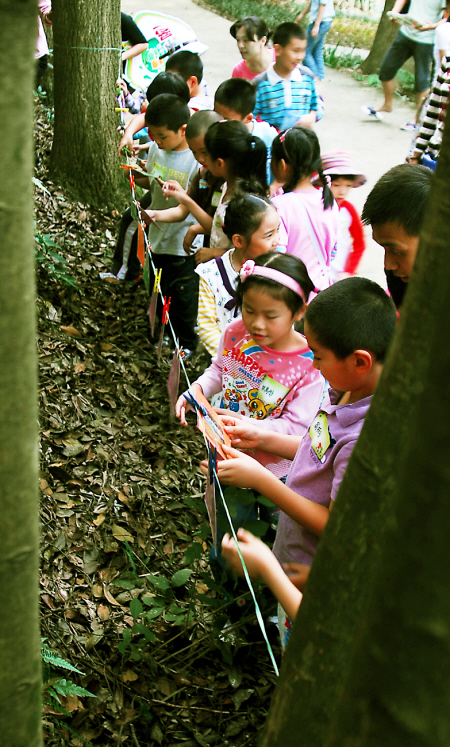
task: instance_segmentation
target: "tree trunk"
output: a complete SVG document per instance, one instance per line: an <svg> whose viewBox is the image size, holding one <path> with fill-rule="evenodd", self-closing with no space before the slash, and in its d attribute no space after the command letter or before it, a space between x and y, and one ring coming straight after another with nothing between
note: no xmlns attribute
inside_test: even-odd
<svg viewBox="0 0 450 747"><path fill-rule="evenodd" d="M426 222L427 228L423 233L415 271L402 311L401 320L377 391L345 476L334 508L319 546L298 617L294 627L278 686L274 696L262 745L266 747L297 747L301 734L301 744L310 747L323 747L336 712L337 702L348 676L352 649L364 623L386 530L393 521L393 511L400 487L399 459L409 441L420 395L427 391L429 360L435 361L431 348L430 332L443 322L447 316L440 307L447 297L444 286L449 275L448 260L449 217L437 212L438 201L445 199L447 211L450 189L435 185L433 211ZM422 302L414 301L413 288L419 284ZM440 180L444 178L446 159L440 165Z"/></svg>
<svg viewBox="0 0 450 747"><path fill-rule="evenodd" d="M35 79L35 54L37 31L37 6L35 0L6 0L2 4L0 35L0 57L3 74L0 107L3 143L0 186L0 230L2 241L0 256L0 483L1 487L0 574L1 601L0 630L0 730L2 747L41 746L41 681L38 598L37 406L37 364L35 346L35 303L32 189L33 161L33 106L32 91Z"/></svg>
<svg viewBox="0 0 450 747"><path fill-rule="evenodd" d="M54 137L51 160L51 174L76 200L99 207L120 205L125 197L125 184L117 156L119 115L115 110L116 81L120 71L120 0L53 0L54 78L54 104L55 108Z"/></svg>
<svg viewBox="0 0 450 747"><path fill-rule="evenodd" d="M385 4L372 47L368 56L361 65L361 69L364 74L369 74L378 73L385 54L392 43L399 29L398 25L391 22L387 15L388 11L392 10L395 0L385 0Z"/></svg>
<svg viewBox="0 0 450 747"><path fill-rule="evenodd" d="M353 663L343 699L336 711L337 716L327 747L374 747L382 744L387 747L448 747L450 740L450 603L448 572L450 565L450 445L448 433L448 416L450 409L448 374L450 363L450 326L448 320L448 301L450 290L448 239L450 231L450 129L447 125L441 152L417 275L407 295L403 333L411 332L411 311L429 305L434 322L428 326L426 348L421 352L427 363L425 377L416 380L419 402L410 424L409 440L399 447L399 495L396 511L381 554L380 568L363 632L353 656ZM416 361L409 360L413 371Z"/></svg>

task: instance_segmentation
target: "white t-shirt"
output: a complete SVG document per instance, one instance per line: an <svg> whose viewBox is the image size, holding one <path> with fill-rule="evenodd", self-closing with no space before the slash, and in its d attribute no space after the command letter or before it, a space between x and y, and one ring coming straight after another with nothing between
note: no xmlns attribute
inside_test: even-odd
<svg viewBox="0 0 450 747"><path fill-rule="evenodd" d="M443 50L448 54L450 50L450 22L441 23L436 29L434 43L434 50L433 50L436 68L435 73L435 79L439 73L441 66L441 60L440 51Z"/></svg>

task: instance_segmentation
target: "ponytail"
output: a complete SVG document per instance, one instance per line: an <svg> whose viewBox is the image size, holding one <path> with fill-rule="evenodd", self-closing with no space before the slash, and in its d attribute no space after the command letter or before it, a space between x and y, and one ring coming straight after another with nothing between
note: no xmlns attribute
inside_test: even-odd
<svg viewBox="0 0 450 747"><path fill-rule="evenodd" d="M325 210L331 208L334 201L334 197L330 187L330 182L332 181L328 177L324 175L322 167L322 162L320 159L320 164L317 169L318 175L323 187L323 193L322 197Z"/></svg>
<svg viewBox="0 0 450 747"><path fill-rule="evenodd" d="M214 160L220 158L227 162L227 167L231 175L236 179L240 190L266 196L267 192L267 148L261 139L250 134L244 124L236 120L217 122L210 126L205 135L205 148Z"/></svg>
<svg viewBox="0 0 450 747"><path fill-rule="evenodd" d="M315 132L305 127L295 126L279 134L274 140L272 146L272 153L276 160L283 160L291 167L291 178L283 187L284 193L293 191L299 182L306 177L311 177L317 171L323 186L323 199L324 209L330 208L333 203L333 195L323 174L319 141Z"/></svg>

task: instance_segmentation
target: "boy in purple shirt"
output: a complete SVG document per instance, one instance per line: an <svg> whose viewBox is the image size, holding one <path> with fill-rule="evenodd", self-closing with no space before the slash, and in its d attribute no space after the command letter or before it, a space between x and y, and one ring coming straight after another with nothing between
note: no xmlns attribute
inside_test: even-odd
<svg viewBox="0 0 450 747"><path fill-rule="evenodd" d="M226 416L222 418L234 446L244 449L261 449L293 460L285 485L248 455L230 447L223 447L234 458L218 462L218 476L221 483L256 489L282 509L274 549L275 557L262 553L260 564L253 557L252 568L253 573L271 580L271 589L277 594L276 574L273 564L281 570L280 563L302 563L311 565L317 544L327 522L330 511L383 369L383 363L396 325L396 312L393 302L377 284L365 278L353 277L341 281L321 292L311 303L305 315L305 336L314 355L314 365L330 383L330 390L304 438L260 429L246 421ZM223 554L237 571L240 565L234 541L227 536L223 539ZM246 540L240 543L244 558L251 542L245 533Z"/></svg>

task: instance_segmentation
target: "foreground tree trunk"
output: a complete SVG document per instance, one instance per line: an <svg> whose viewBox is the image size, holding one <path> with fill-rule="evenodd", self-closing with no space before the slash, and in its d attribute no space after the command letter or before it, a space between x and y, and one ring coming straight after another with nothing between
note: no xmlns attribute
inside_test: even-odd
<svg viewBox="0 0 450 747"><path fill-rule="evenodd" d="M429 389L430 363L435 361L431 331L439 328L441 335L445 333L447 282L450 273L448 247L450 228L450 187L448 182L449 136L447 131L427 222L422 237L416 268L402 312L400 324L379 386L318 550L302 604L292 635L270 712L263 741L264 747L290 746L324 747L337 711L337 704L349 675L352 651L365 621L386 530L394 522L394 509L400 491L404 490L399 464L400 456L407 449L414 427L421 398ZM430 433L422 433L423 439L431 438ZM447 348L450 341L442 340L442 345ZM429 481L436 479L427 471ZM445 408L439 416L445 420Z"/></svg>
<svg viewBox="0 0 450 747"><path fill-rule="evenodd" d="M3 129L3 145L0 186L0 230L2 241L0 256L0 347L1 353L0 380L0 504L1 518L0 541L0 580L1 596L0 635L0 731L2 747L38 747L41 743L41 683L38 609L37 401L35 335L35 298L32 193L33 155L32 143L33 111L32 91L35 77L34 56L37 32L37 6L35 0L8 0L2 3L2 22L0 28L0 59L3 72L0 113Z"/></svg>
<svg viewBox="0 0 450 747"><path fill-rule="evenodd" d="M394 39L399 29L398 25L391 22L387 15L388 11L392 10L395 0L386 0L382 15L379 23L374 41L368 56L361 65L361 69L364 74L369 74L378 73L384 56Z"/></svg>
<svg viewBox="0 0 450 747"><path fill-rule="evenodd" d="M450 563L450 442L448 437L450 344L450 325L448 319L448 301L450 290L448 239L450 232L450 131L448 127L441 152L427 230L424 235L425 246L420 258L418 277L409 290L406 302L404 332L409 327L409 311L431 302L434 324L429 326L427 348L423 353L427 366L415 415L411 420L408 440L399 451L399 496L395 514L381 556L380 569L363 632L355 652L343 699L336 710L336 720L326 747L368 747L382 744L388 747L447 747L450 743L450 602L448 571Z"/></svg>
<svg viewBox="0 0 450 747"><path fill-rule="evenodd" d="M120 0L91 0L87 3L80 0L53 0L54 82L54 106L55 110L54 139L51 160L52 178L60 183L76 200L99 207L116 206L124 199L125 187L117 156L119 118L115 108L116 81L120 71Z"/></svg>

